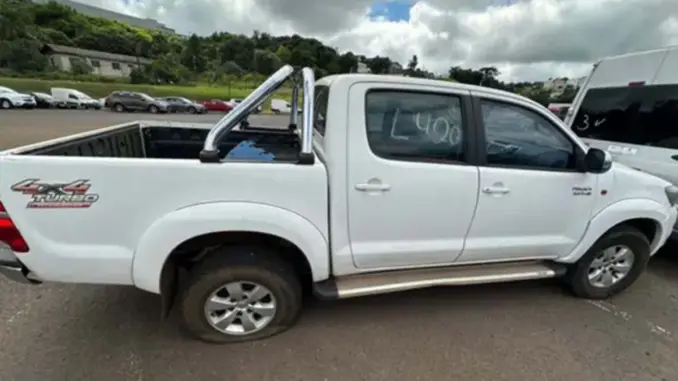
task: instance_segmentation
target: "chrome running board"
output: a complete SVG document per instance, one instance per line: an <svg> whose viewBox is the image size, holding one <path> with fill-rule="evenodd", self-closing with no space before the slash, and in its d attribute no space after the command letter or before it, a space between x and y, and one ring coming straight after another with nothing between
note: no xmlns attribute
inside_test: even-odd
<svg viewBox="0 0 678 381"><path fill-rule="evenodd" d="M412 269L353 275L336 278L314 284L314 291L319 298L326 299L339 299L404 291L439 286L453 286L508 282L552 278L563 275L565 271L565 265L548 262L531 262L522 262L498 263L478 265L463 265L418 269Z"/></svg>

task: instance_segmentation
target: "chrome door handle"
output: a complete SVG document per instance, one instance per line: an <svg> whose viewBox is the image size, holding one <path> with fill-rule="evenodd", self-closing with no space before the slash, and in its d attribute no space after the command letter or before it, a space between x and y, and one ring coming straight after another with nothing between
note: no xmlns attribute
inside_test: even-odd
<svg viewBox="0 0 678 381"><path fill-rule="evenodd" d="M483 192L487 194L506 194L510 192L510 189L505 187L483 187Z"/></svg>
<svg viewBox="0 0 678 381"><path fill-rule="evenodd" d="M359 191L373 192L376 191L387 191L391 189L391 186L387 184L376 184L365 183L361 184L357 184L355 185L355 189Z"/></svg>

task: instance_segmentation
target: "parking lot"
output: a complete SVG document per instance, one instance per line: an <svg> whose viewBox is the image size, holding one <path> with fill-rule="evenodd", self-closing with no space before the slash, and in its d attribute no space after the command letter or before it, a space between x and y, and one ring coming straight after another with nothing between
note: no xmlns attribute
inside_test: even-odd
<svg viewBox="0 0 678 381"><path fill-rule="evenodd" d="M308 301L299 325L284 334L263 341L229 346L209 345L189 339L179 331L175 316L161 323L159 318L160 298L129 287L54 285L29 286L14 284L0 278L0 381L85 380L156 380L161 381L200 380L256 381L269 380L476 380L578 380L614 381L678 380L678 245L669 245L653 260L647 273L631 288L611 301L599 302L576 299L564 292L557 281L548 281L435 289L335 302ZM121 114L105 111L15 110L0 112L0 149L138 119L159 119L214 122L224 114L182 115ZM283 116L253 116L252 125L282 125L287 121Z"/></svg>

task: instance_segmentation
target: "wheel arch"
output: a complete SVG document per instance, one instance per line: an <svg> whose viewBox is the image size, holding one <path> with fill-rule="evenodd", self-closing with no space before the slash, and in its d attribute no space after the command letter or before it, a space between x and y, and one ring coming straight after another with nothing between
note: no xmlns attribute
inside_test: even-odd
<svg viewBox="0 0 678 381"><path fill-rule="evenodd" d="M199 251L218 245L220 240L226 240L226 243L256 243L283 248L282 252L299 268L307 268L313 281L320 281L329 278L329 260L327 240L318 228L302 216L284 209L267 205L243 202L217 202L197 205L174 211L158 219L142 236L136 248L132 269L132 276L135 286L153 293L161 293L165 277L171 277L174 267L180 267L185 264L187 259L200 255ZM299 255L305 259L301 262Z"/></svg>
<svg viewBox="0 0 678 381"><path fill-rule="evenodd" d="M667 233L662 223L668 216L664 211L664 206L653 200L647 199L627 199L612 204L603 209L591 218L584 235L572 251L567 255L558 259L557 262L573 263L578 260L604 235L611 230L621 225L629 225L641 231L649 240L652 255L658 250Z"/></svg>

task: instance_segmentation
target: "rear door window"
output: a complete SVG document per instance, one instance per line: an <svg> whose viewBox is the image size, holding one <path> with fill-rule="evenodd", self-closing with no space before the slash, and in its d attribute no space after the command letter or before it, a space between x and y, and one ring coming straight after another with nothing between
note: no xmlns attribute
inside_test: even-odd
<svg viewBox="0 0 678 381"><path fill-rule="evenodd" d="M678 149L678 85L656 85L652 86L641 86L589 89L586 93L572 125L573 130L581 137L623 143Z"/></svg>

